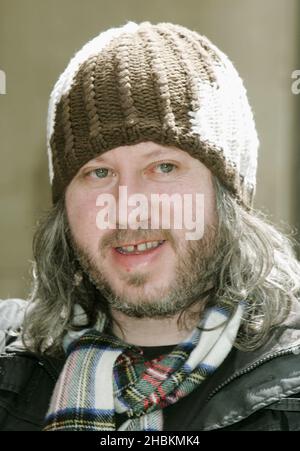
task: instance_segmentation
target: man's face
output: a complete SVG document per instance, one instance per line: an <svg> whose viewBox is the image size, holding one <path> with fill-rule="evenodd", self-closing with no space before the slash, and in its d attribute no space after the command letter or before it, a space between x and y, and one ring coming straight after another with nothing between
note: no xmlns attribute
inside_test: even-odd
<svg viewBox="0 0 300 451"><path fill-rule="evenodd" d="M214 265L217 248L215 231L217 220L214 189L211 172L198 160L193 158L186 152L174 147L164 146L148 141L139 144L115 148L90 161L81 168L68 187L66 193L66 209L71 232L71 237L75 251L84 270L113 307L131 316L144 317L156 317L175 314L183 309L191 300L200 295L209 286L209 278L214 271ZM203 195L204 203L203 215L204 233L202 239L186 240L187 231L185 219L182 220L182 228L174 228L174 209L178 211L181 204L171 205L170 217L171 221L169 228L162 228L161 218L165 211L159 210L159 216L155 218L160 223L159 228L151 229L151 221L158 211L151 210L151 195L170 195L178 193L184 207L185 194L192 199L182 210L182 214L191 215L190 219L196 220L196 193ZM99 228L99 198L108 194L115 200L116 214L116 228ZM138 204L125 205L120 196L119 186L126 187L128 200L132 195L138 194L149 201L148 208L142 217L132 215ZM151 245L135 247L146 242Z"/></svg>

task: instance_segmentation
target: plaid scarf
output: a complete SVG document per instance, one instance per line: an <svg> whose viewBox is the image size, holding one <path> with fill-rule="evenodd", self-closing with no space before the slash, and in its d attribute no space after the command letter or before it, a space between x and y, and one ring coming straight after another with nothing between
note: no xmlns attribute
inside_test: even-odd
<svg viewBox="0 0 300 451"><path fill-rule="evenodd" d="M233 313L219 306L208 309L197 327L186 340L178 344L170 354L145 362L142 350L138 346L127 344L117 338L91 328L68 346L68 356L64 367L55 387L45 425L45 431L63 430L90 431L117 431L115 413L124 414L127 418L118 430L127 431L163 431L163 409L185 397L201 384L224 360L230 351L237 335L242 315L242 304Z"/></svg>

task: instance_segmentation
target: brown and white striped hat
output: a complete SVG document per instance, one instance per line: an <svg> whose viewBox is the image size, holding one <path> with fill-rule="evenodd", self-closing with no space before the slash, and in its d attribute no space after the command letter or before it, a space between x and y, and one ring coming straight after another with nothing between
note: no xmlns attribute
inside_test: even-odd
<svg viewBox="0 0 300 451"><path fill-rule="evenodd" d="M52 184L53 202L57 201L81 166L96 156L113 148L149 140L166 145L177 146L203 162L244 205L251 205L255 189L258 140L252 113L242 81L229 59L205 37L184 27L168 23L153 24L146 22L139 24L129 22L124 26L107 30L90 41L73 57L55 85L50 98L48 117L48 147L50 178Z"/></svg>

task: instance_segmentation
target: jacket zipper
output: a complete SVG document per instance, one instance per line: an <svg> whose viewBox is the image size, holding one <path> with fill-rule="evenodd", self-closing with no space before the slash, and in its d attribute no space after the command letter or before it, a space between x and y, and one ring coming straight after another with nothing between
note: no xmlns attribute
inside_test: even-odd
<svg viewBox="0 0 300 451"><path fill-rule="evenodd" d="M207 402L218 392L225 386L231 382L235 379L241 376L250 372L254 369L266 362L272 360L277 357L285 355L300 353L300 349L298 344L298 346L286 350L278 351L275 353L267 356L259 360L242 370L234 374L228 378L211 392L207 398Z"/></svg>

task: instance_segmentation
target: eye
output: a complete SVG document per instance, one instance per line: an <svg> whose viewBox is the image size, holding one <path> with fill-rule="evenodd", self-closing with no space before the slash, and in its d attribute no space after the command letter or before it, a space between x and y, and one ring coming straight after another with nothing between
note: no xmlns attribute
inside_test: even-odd
<svg viewBox="0 0 300 451"><path fill-rule="evenodd" d="M91 171L88 173L94 178L101 179L106 178L111 170L107 168L101 167L103 168L98 168Z"/></svg>
<svg viewBox="0 0 300 451"><path fill-rule="evenodd" d="M157 167L161 168L162 172L165 173L169 173L174 170L173 169L177 167L175 164L171 163L167 163L163 162L165 163L161 163L156 166Z"/></svg>

